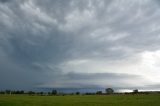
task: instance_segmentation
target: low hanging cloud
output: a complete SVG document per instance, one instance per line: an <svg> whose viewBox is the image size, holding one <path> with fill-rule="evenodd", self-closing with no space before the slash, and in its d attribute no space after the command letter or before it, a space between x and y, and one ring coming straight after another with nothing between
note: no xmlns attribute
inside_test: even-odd
<svg viewBox="0 0 160 106"><path fill-rule="evenodd" d="M152 85L154 89L158 88L160 76L159 68L160 34L160 18L160 10L159 12L160 4L158 0L145 0L141 1L137 0L130 0L126 1L122 0L68 0L26 0L22 1L18 0L13 1L11 0L0 0L0 85L0 89L27 89L37 87L71 87L76 88L81 87L83 88L91 86L96 87L121 87L133 88L137 87L142 88Z"/></svg>

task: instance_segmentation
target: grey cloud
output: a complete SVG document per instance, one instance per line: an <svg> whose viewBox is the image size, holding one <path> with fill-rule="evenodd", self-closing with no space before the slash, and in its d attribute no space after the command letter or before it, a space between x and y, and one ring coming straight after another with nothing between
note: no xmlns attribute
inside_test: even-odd
<svg viewBox="0 0 160 106"><path fill-rule="evenodd" d="M75 86L84 85L73 81L77 79L86 80L109 78L107 79L124 79L137 78L137 76L132 75L108 73L98 74L89 74L85 73L81 74L72 73L64 74L65 70L60 70L58 66L62 63L74 59L102 59L106 59L106 61L112 61L126 59L140 52L148 50L155 50L159 49L159 31L158 27L160 22L159 17L159 5L154 1L145 1L143 4L138 1L127 1L127 2L112 0L92 0L94 1L84 0L40 0L22 1L18 0L14 1L8 0L0 0L0 54L1 60L0 71L1 84L8 79L10 79L18 85L26 85L17 81L20 79L24 80L27 86L32 85L32 79L34 79L33 83L44 83L51 82L56 83L56 80L61 80L66 77L70 82L75 83ZM73 20L66 20L69 15L73 15ZM155 31L150 30L155 24ZM11 75L6 73L15 73L13 77ZM120 36L125 33L129 34L126 36ZM5 82L9 85L12 86L10 82ZM71 29L67 28L70 24ZM96 32L95 36L91 35ZM24 76L19 78L17 76ZM9 65L12 68L8 68ZM31 76L31 79L27 78ZM52 81L49 81L51 77ZM93 84L94 87L97 84ZM52 68L49 67L51 64ZM1 76L6 76L5 78ZM13 80L14 78L18 79Z"/></svg>
<svg viewBox="0 0 160 106"><path fill-rule="evenodd" d="M146 85L146 90L148 87L149 90L153 89L158 90L160 90L159 87L160 89L160 84L152 84L150 85Z"/></svg>
<svg viewBox="0 0 160 106"><path fill-rule="evenodd" d="M120 73L121 74L115 73L76 73L70 72L72 73L68 73L67 76L72 79L76 79L80 80L81 78L81 80L92 79L98 79L96 80L101 79L108 79L106 80L115 79L119 79L117 80L132 78L130 79L135 78L140 78L140 76L136 75L132 75Z"/></svg>
<svg viewBox="0 0 160 106"><path fill-rule="evenodd" d="M53 80L51 77L51 82L47 83L49 84L43 83L39 84L38 86L42 87L51 86L56 88L57 87L72 88L87 88L96 87L94 88L105 87L103 88L107 87L122 88L124 87L129 88L129 80L133 80L144 79L141 76L137 75L132 75L126 74L120 73L122 74L112 73L79 73L69 72L71 73L63 74L64 73L59 74L59 76L56 81L54 81L54 77ZM54 82L57 84L52 83Z"/></svg>
<svg viewBox="0 0 160 106"><path fill-rule="evenodd" d="M0 2L4 3L12 1L10 0L0 0Z"/></svg>

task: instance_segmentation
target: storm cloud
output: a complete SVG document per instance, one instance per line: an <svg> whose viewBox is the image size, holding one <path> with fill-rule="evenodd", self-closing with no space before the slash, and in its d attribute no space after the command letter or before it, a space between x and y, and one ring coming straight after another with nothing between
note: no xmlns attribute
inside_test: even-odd
<svg viewBox="0 0 160 106"><path fill-rule="evenodd" d="M61 87L59 88L67 87L80 88L91 87L113 87L142 88L149 89L151 88L158 89L160 82L159 72L160 56L160 4L158 0L89 0L12 0L0 0L0 89L27 89L37 87Z"/></svg>

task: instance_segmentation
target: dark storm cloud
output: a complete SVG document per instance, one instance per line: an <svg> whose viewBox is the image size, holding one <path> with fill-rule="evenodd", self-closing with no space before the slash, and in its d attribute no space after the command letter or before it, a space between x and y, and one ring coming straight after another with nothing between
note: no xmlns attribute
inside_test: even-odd
<svg viewBox="0 0 160 106"><path fill-rule="evenodd" d="M4 3L12 1L10 0L0 0L0 2Z"/></svg>
<svg viewBox="0 0 160 106"><path fill-rule="evenodd" d="M0 41L0 50L1 48L0 55L1 59L0 63L1 71L1 84L1 88L21 88L30 87L30 88L34 87L35 82L36 83L41 83L45 82L48 77L48 70L50 73L50 70L47 66L46 64L50 62L54 65L59 63L59 62L64 60L66 55L65 56L66 51L72 42L66 37L69 36L65 34L65 37L63 32L58 31L56 27L47 24L42 20L41 22L41 19L34 19L37 17L33 15L35 14L25 13L27 11L23 10L23 7L27 1L24 4L18 1L14 1L16 2L10 2L10 4L0 4L1 9L1 19L0 23L1 28ZM52 75L52 77L56 78L57 73L51 71ZM33 12L31 11L29 10L29 12ZM60 70L59 73L61 73ZM45 29L40 29L43 28Z"/></svg>
<svg viewBox="0 0 160 106"><path fill-rule="evenodd" d="M80 85L87 86L91 82L83 83L77 81L80 80L90 80L101 79L110 80L111 82L122 83L130 79L138 78L136 75L124 74L115 74L113 69L113 73L93 74L88 73L77 73L76 74L77 69L73 69L75 73L65 73L67 69L62 71L61 64L66 63L69 61L81 59L98 60L107 60L104 62L120 60L124 60L136 54L146 50L150 51L158 50L160 42L159 29L160 29L159 25L160 21L159 16L159 6L158 1L144 0L144 2L137 0L133 1L99 0L48 0L26 0L22 1L18 0L0 0L0 76L0 82L1 88L21 88L33 87L40 83L45 85L66 86L70 84L76 86ZM97 86L96 81L92 81L90 85ZM63 82L66 77L67 83ZM123 79L118 81L118 79Z"/></svg>

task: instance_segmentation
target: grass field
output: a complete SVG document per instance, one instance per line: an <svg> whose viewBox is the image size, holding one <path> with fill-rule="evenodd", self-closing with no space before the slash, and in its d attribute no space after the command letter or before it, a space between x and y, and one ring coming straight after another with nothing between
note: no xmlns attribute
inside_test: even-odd
<svg viewBox="0 0 160 106"><path fill-rule="evenodd" d="M88 95L90 96L85 95L73 96L74 95L68 96L70 95L62 96L37 96L19 95L0 95L0 106L159 106L160 104L160 95L156 94L151 94L149 95Z"/></svg>

